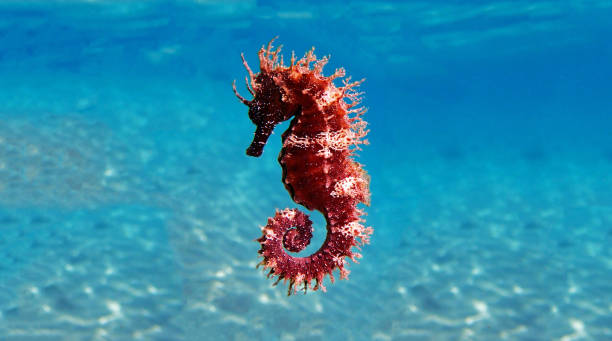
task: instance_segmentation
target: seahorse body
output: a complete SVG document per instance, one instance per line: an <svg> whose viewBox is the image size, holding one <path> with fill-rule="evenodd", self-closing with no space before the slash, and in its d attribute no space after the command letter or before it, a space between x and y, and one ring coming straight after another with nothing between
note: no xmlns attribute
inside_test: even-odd
<svg viewBox="0 0 612 341"><path fill-rule="evenodd" d="M369 176L352 157L359 144L366 144L366 122L360 118L366 109L356 107L360 101L359 94L354 90L361 82L350 82L350 78L344 80L342 87L335 87L333 80L345 75L344 69L339 69L329 77L322 76L322 68L327 62L327 57L317 60L313 49L298 61L293 55L289 66L284 66L279 47L273 51L271 42L259 51L260 73L254 74L243 57L243 62L249 74L246 81L248 89L255 98L247 100L238 94L234 85L234 91L240 100L249 107L249 117L257 127L253 140L246 153L251 156L260 156L268 138L277 124L293 117L289 128L282 135L283 146L278 159L283 171L283 181L293 200L309 209L321 212L327 221L327 237L320 249L308 257L295 257L284 251L299 252L309 244L312 236L312 224L307 215L296 209L287 209L277 212L262 229L263 235L258 240L262 246L259 252L263 258L260 265L269 270L268 277L277 276L276 285L280 280L289 281L288 295L294 292L300 284L306 292L308 287L325 290L323 279L328 274L333 283L333 270L339 268L341 278L348 278L346 256L354 261L362 256L350 249L368 243L372 228L363 226L362 211L356 207L360 202L369 205ZM310 284L314 278L315 286Z"/></svg>

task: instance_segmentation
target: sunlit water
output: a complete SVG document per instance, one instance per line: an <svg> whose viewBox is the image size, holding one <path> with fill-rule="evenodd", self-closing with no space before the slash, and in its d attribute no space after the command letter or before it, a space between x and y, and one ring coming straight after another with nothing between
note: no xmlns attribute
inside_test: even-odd
<svg viewBox="0 0 612 341"><path fill-rule="evenodd" d="M611 1L467 1L377 2L309 1L10 1L0 3L0 340L612 340L612 84ZM332 55L326 74L343 65L354 79L367 78L363 86L371 142L357 157L371 175L372 202L366 221L376 230L359 264L351 264L350 280L326 283L327 291L286 297L286 285L275 286L256 268L259 230L276 208L295 207L281 182L281 169L276 160L285 124L277 128L261 159L244 155L254 130L246 109L232 94L231 81L245 78L240 53L256 68L256 51L276 35L287 57L292 49L300 55L314 45L319 56ZM314 212L315 237L309 251L315 251L325 238L322 216Z"/></svg>

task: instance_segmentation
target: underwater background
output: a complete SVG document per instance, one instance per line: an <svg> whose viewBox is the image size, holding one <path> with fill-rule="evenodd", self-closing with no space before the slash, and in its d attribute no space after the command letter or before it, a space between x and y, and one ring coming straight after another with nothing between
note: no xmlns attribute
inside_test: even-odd
<svg viewBox="0 0 612 341"><path fill-rule="evenodd" d="M0 340L565 340L612 340L612 0L467 1L265 1L213 0L149 1L5 0L0 3ZM343 66L354 79L362 79L370 142L357 157L371 176L372 204L366 209L374 234L347 281L326 282L327 291L286 297L286 283L274 287L257 265L260 229L277 208L296 207L281 182L281 169L277 161L281 134L289 124L279 125L260 159L244 155L255 131L244 106L232 94L233 79L244 96L242 53L257 72L257 50L277 35L286 59L293 49L299 57L314 45L318 56L332 55L324 74ZM325 240L324 219L314 211L315 233L311 253Z"/></svg>

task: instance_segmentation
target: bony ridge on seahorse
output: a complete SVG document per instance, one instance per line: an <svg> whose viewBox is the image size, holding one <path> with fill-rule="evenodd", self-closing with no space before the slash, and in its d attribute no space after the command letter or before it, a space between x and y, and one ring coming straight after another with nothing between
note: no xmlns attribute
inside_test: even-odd
<svg viewBox="0 0 612 341"><path fill-rule="evenodd" d="M243 63L249 74L246 80L246 87L253 96L252 100L245 99L234 89L235 94L249 109L249 117L256 127L253 140L246 153L251 156L260 156L270 135L277 124L292 118L289 128L282 135L283 145L278 158L283 171L282 180L294 201L311 210L317 210L323 214L327 223L327 236L319 250L307 257L295 257L286 252L299 252L309 244L312 236L312 223L306 214L297 209L285 209L277 212L262 229L262 235L257 241L262 245L259 254L264 258L260 263L268 273L268 277L277 277L276 284L281 280L289 281L288 294L293 294L301 284L305 293L308 288L326 291L322 281L327 274L333 283L333 271L338 267L341 279L346 279L349 273L346 258L356 261L361 255L351 250L369 242L373 228L364 226L363 211L356 206L361 203L369 205L369 177L360 165L353 160L354 151L359 149L359 145L369 143L364 138L368 132L365 121L361 117L366 110L358 106L361 94L354 90L362 81L350 82L350 78L344 79L342 87L336 87L332 81L345 75L344 69L338 69L331 76L323 77L322 70L329 57L317 59L312 48L298 61L293 54L289 66L284 65L280 49L272 50L273 40L259 51L260 73L253 73L242 54Z"/></svg>

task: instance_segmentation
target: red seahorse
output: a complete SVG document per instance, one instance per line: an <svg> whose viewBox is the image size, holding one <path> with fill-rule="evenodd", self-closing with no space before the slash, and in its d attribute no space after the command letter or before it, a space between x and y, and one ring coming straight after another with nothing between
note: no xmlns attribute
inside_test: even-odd
<svg viewBox="0 0 612 341"><path fill-rule="evenodd" d="M247 89L255 98L248 100L239 95L234 84L234 92L239 99L249 107L249 117L256 126L254 138L246 153L251 156L260 156L268 138L277 124L293 117L289 127L282 135L283 146L278 159L283 171L283 181L293 200L309 209L321 212L327 221L327 237L320 249L308 257L295 257L284 251L299 252L309 244L312 236L312 224L307 215L296 209L287 209L277 212L262 229L263 235L257 240L261 245L259 253L264 259L258 264L269 270L268 276L278 276L275 285L281 280L289 282L288 295L302 285L305 293L308 288L325 290L323 279L328 273L333 283L333 270L339 267L341 279L346 279L348 275L346 256L354 261L362 256L350 249L368 243L372 228L363 226L363 210L356 207L360 202L369 205L369 176L352 157L360 144L368 144L363 138L367 133L366 122L360 118L366 109L357 107L361 94L354 90L362 81L350 82L350 77L344 80L342 87L336 87L332 81L345 75L344 68L337 69L333 75L326 77L321 72L329 57L317 60L313 48L297 61L293 53L289 67L285 66L280 51L281 47L272 50L273 40L259 51L260 72L256 74L250 69L242 54L243 62L249 74L246 80ZM314 279L316 283L313 288L310 282Z"/></svg>

